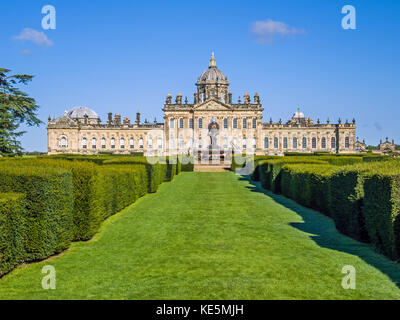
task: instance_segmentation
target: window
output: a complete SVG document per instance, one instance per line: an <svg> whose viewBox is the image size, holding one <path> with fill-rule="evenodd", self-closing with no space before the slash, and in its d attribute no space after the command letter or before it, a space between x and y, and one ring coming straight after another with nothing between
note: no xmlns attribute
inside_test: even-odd
<svg viewBox="0 0 400 320"><path fill-rule="evenodd" d="M92 138L92 143L91 141L92 149L96 149L97 145L96 147L97 140L96 142L96 138Z"/></svg>
<svg viewBox="0 0 400 320"><path fill-rule="evenodd" d="M293 140L293 149L297 149L298 145L298 141L296 137L294 137Z"/></svg>
<svg viewBox="0 0 400 320"><path fill-rule="evenodd" d="M257 119L255 118L253 118L252 123L252 128L255 129L256 129L257 125Z"/></svg>
<svg viewBox="0 0 400 320"><path fill-rule="evenodd" d="M228 129L228 119L226 118L225 117L223 122L224 126L224 129Z"/></svg>
<svg viewBox="0 0 400 320"><path fill-rule="evenodd" d="M312 148L315 149L316 147L316 139L314 136L312 139Z"/></svg>
<svg viewBox="0 0 400 320"><path fill-rule="evenodd" d="M129 142L130 146L130 149L134 149L134 139L132 138L131 137Z"/></svg>
<svg viewBox="0 0 400 320"><path fill-rule="evenodd" d="M174 127L174 120L172 117L170 120L170 128L173 129Z"/></svg>
<svg viewBox="0 0 400 320"><path fill-rule="evenodd" d="M252 142L253 149L256 149L256 139L254 138L253 137Z"/></svg>
<svg viewBox="0 0 400 320"><path fill-rule="evenodd" d="M124 149L125 147L125 140L126 139L122 138L120 140L120 149Z"/></svg>
<svg viewBox="0 0 400 320"><path fill-rule="evenodd" d="M244 138L242 144L243 142L243 150L246 150L247 148L247 143L246 138Z"/></svg>
<svg viewBox="0 0 400 320"><path fill-rule="evenodd" d="M288 148L288 139L289 138L285 137L283 139L283 148L286 149Z"/></svg>
<svg viewBox="0 0 400 320"><path fill-rule="evenodd" d="M198 141L199 145L199 149L202 149L202 138L200 137Z"/></svg>
<svg viewBox="0 0 400 320"><path fill-rule="evenodd" d="M237 142L237 138L234 138L233 141L233 146L236 150L238 147Z"/></svg>
<svg viewBox="0 0 400 320"><path fill-rule="evenodd" d="M181 118L180 117L179 124L180 129L183 129L184 127L184 120L185 119Z"/></svg>
<svg viewBox="0 0 400 320"><path fill-rule="evenodd" d="M278 141L279 143L278 138L279 137L275 137L274 140L274 148L277 149L278 147Z"/></svg>
<svg viewBox="0 0 400 320"><path fill-rule="evenodd" d="M307 148L307 141L306 137L303 137L302 141L302 145L303 149Z"/></svg>
<svg viewBox="0 0 400 320"><path fill-rule="evenodd" d="M203 125L203 120L204 119L200 118L199 117L198 124L199 129L202 129Z"/></svg>
<svg viewBox="0 0 400 320"><path fill-rule="evenodd" d="M332 137L331 140L331 148L334 149L336 148L336 141L335 137Z"/></svg>
<svg viewBox="0 0 400 320"><path fill-rule="evenodd" d="M172 136L169 141L170 149L174 149L174 139Z"/></svg>
<svg viewBox="0 0 400 320"><path fill-rule="evenodd" d="M221 92L221 101L224 102L225 102L225 93L223 92Z"/></svg>
<svg viewBox="0 0 400 320"><path fill-rule="evenodd" d="M193 146L193 138L189 138L188 144L189 142L189 148L192 148Z"/></svg>
<svg viewBox="0 0 400 320"><path fill-rule="evenodd" d="M181 138L179 140L179 149L182 150L183 150L184 146L184 140L185 139Z"/></svg>
<svg viewBox="0 0 400 320"><path fill-rule="evenodd" d="M115 149L115 139L113 138L112 137L110 142L111 144L111 148L114 149Z"/></svg>
<svg viewBox="0 0 400 320"><path fill-rule="evenodd" d="M233 121L233 128L236 129L237 129L237 118L234 118Z"/></svg>
<svg viewBox="0 0 400 320"><path fill-rule="evenodd" d="M345 140L345 148L349 148L350 146L349 137L346 137Z"/></svg>
<svg viewBox="0 0 400 320"><path fill-rule="evenodd" d="M153 148L153 142L152 137L148 137L148 148L151 149Z"/></svg>
<svg viewBox="0 0 400 320"><path fill-rule="evenodd" d="M325 149L326 147L326 139L324 136L321 141L321 145L322 149Z"/></svg>
<svg viewBox="0 0 400 320"><path fill-rule="evenodd" d="M243 118L243 129L246 129L247 127L247 118Z"/></svg>
<svg viewBox="0 0 400 320"><path fill-rule="evenodd" d="M224 136L223 143L223 148L226 149L228 148L228 139L225 137Z"/></svg>
<svg viewBox="0 0 400 320"><path fill-rule="evenodd" d="M59 145L61 148L66 148L67 146L67 139L66 137L62 137L60 140Z"/></svg>
<svg viewBox="0 0 400 320"><path fill-rule="evenodd" d="M101 140L101 148L104 149L106 148L106 139L103 137Z"/></svg>
<svg viewBox="0 0 400 320"><path fill-rule="evenodd" d="M87 140L88 139L84 138L82 140L82 147L83 149L87 149Z"/></svg>
<svg viewBox="0 0 400 320"><path fill-rule="evenodd" d="M191 117L189 120L189 128L192 129L193 129L193 120Z"/></svg>
<svg viewBox="0 0 400 320"><path fill-rule="evenodd" d="M142 149L143 149L143 138L140 138L139 141L139 148Z"/></svg>
<svg viewBox="0 0 400 320"><path fill-rule="evenodd" d="M159 137L157 141L159 142L157 142L158 146L158 149L162 149L163 147L162 139L160 138Z"/></svg>
<svg viewBox="0 0 400 320"><path fill-rule="evenodd" d="M265 137L264 140L264 148L267 149L269 148L269 141L267 137Z"/></svg>

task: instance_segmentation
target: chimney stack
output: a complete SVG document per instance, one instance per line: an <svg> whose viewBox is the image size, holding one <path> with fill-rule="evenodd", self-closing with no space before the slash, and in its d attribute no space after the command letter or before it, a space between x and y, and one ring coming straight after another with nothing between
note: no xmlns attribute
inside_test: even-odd
<svg viewBox="0 0 400 320"><path fill-rule="evenodd" d="M136 124L139 125L140 125L140 112L137 112L136 115Z"/></svg>

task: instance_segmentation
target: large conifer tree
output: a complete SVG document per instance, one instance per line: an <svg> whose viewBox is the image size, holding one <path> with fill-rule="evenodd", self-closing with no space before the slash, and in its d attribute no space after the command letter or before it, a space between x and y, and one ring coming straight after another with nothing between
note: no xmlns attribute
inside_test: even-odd
<svg viewBox="0 0 400 320"><path fill-rule="evenodd" d="M34 99L30 97L19 89L17 85L25 85L32 80L33 76L29 75L9 75L10 70L2 68L0 68L0 155L12 155L21 154L22 148L19 140L17 139L26 132L18 131L19 126L24 123L30 126L38 126L42 123L37 117L37 111L39 107L36 103Z"/></svg>

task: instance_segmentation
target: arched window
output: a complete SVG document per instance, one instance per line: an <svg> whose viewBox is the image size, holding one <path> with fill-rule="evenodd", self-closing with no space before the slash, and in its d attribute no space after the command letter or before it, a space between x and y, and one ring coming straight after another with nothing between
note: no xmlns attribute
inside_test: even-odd
<svg viewBox="0 0 400 320"><path fill-rule="evenodd" d="M331 140L331 147L332 149L336 149L336 141L335 137L332 137Z"/></svg>
<svg viewBox="0 0 400 320"><path fill-rule="evenodd" d="M283 148L286 149L288 148L288 139L289 138L285 137L283 139Z"/></svg>
<svg viewBox="0 0 400 320"><path fill-rule="evenodd" d="M157 142L158 141L157 143L158 145L158 149L162 149L163 147L163 145L162 138L158 138Z"/></svg>
<svg viewBox="0 0 400 320"><path fill-rule="evenodd" d="M87 149L87 140L88 139L84 138L82 140L82 147L83 149Z"/></svg>
<svg viewBox="0 0 400 320"><path fill-rule="evenodd" d="M111 148L114 149L115 149L115 138L111 138L110 145L111 143Z"/></svg>
<svg viewBox="0 0 400 320"><path fill-rule="evenodd" d="M264 148L267 149L269 148L269 141L268 137L265 137L264 140Z"/></svg>
<svg viewBox="0 0 400 320"><path fill-rule="evenodd" d="M345 148L349 148L350 146L350 144L349 137L345 137Z"/></svg>
<svg viewBox="0 0 400 320"><path fill-rule="evenodd" d="M179 120L179 125L180 129L183 129L184 127L184 120L185 119L181 118Z"/></svg>
<svg viewBox="0 0 400 320"><path fill-rule="evenodd" d="M184 139L181 137L180 136L179 143L179 149L182 150L184 149Z"/></svg>
<svg viewBox="0 0 400 320"><path fill-rule="evenodd" d="M221 92L221 101L224 102L225 102L225 93L223 92Z"/></svg>
<svg viewBox="0 0 400 320"><path fill-rule="evenodd" d="M293 149L297 149L298 145L298 141L296 137L294 137L293 140Z"/></svg>
<svg viewBox="0 0 400 320"><path fill-rule="evenodd" d="M324 137L322 137L321 141L321 145L322 149L325 149L326 147L326 138Z"/></svg>
<svg viewBox="0 0 400 320"><path fill-rule="evenodd" d="M97 144L96 138L93 137L91 142L92 148L92 149L96 149L97 147L96 143Z"/></svg>
<svg viewBox="0 0 400 320"><path fill-rule="evenodd" d="M237 118L234 118L233 121L233 128L236 129L237 129Z"/></svg>
<svg viewBox="0 0 400 320"><path fill-rule="evenodd" d="M224 129L228 129L228 119L226 118L225 117L223 121L224 125Z"/></svg>
<svg viewBox="0 0 400 320"><path fill-rule="evenodd" d="M257 119L255 118L253 118L252 123L252 128L255 129L256 129L257 125Z"/></svg>
<svg viewBox="0 0 400 320"><path fill-rule="evenodd" d="M143 138L140 138L139 141L139 148L142 149L143 149Z"/></svg>
<svg viewBox="0 0 400 320"><path fill-rule="evenodd" d="M278 142L278 137L275 137L274 140L274 148L277 149L278 148L279 140Z"/></svg>
<svg viewBox="0 0 400 320"><path fill-rule="evenodd" d="M303 137L302 142L302 148L305 149L307 148L307 138L305 137Z"/></svg>
<svg viewBox="0 0 400 320"><path fill-rule="evenodd" d="M190 118L189 121L189 128L192 129L193 129L193 118Z"/></svg>
<svg viewBox="0 0 400 320"><path fill-rule="evenodd" d="M174 120L172 117L170 120L170 128L173 129L174 127Z"/></svg>
<svg viewBox="0 0 400 320"><path fill-rule="evenodd" d="M312 148L314 148L315 150L316 146L316 139L314 136L312 139Z"/></svg>
<svg viewBox="0 0 400 320"><path fill-rule="evenodd" d="M66 137L64 136L62 137L61 138L59 142L59 147L64 148L66 148L68 146L68 142Z"/></svg>
<svg viewBox="0 0 400 320"><path fill-rule="evenodd" d="M243 129L246 129L247 127L247 118L243 118Z"/></svg>
<svg viewBox="0 0 400 320"><path fill-rule="evenodd" d="M120 140L120 149L124 149L125 147L125 140L126 139L122 138Z"/></svg>
<svg viewBox="0 0 400 320"><path fill-rule="evenodd" d="M246 150L247 148L247 142L246 138L243 138L242 144L243 148L243 150Z"/></svg>
<svg viewBox="0 0 400 320"><path fill-rule="evenodd" d="M130 149L134 149L134 139L132 138L131 137L129 142L130 146Z"/></svg>
<svg viewBox="0 0 400 320"><path fill-rule="evenodd" d="M148 148L151 149L153 148L153 142L152 137L149 136L148 139Z"/></svg>
<svg viewBox="0 0 400 320"><path fill-rule="evenodd" d="M204 119L200 118L198 120L198 125L199 129L202 129L203 125L203 120Z"/></svg>
<svg viewBox="0 0 400 320"><path fill-rule="evenodd" d="M101 140L101 148L104 149L106 148L106 139L103 137Z"/></svg>

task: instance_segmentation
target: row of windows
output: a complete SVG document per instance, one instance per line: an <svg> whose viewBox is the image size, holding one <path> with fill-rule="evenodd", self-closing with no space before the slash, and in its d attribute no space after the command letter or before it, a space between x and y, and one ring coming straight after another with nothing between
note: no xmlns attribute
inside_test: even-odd
<svg viewBox="0 0 400 320"><path fill-rule="evenodd" d="M292 148L297 150L298 146L298 140L295 136L292 141ZM321 147L322 149L326 149L327 145L326 137L322 137L321 142ZM311 147L314 149L318 148L317 147L317 142L315 137L314 136L311 140ZM288 147L288 138L284 136L283 141L283 149L287 149ZM274 147L275 149L279 148L279 140L276 136L273 141ZM307 148L307 138L303 136L302 141L302 148ZM334 149L336 148L336 140L333 136L331 139L331 148ZM269 148L269 139L266 137L264 140L264 148L267 149ZM345 148L349 148L350 144L349 137L345 137Z"/></svg>
<svg viewBox="0 0 400 320"><path fill-rule="evenodd" d="M243 121L242 129L247 129L248 125L247 126L248 119L243 117L242 121ZM184 119L180 117L179 122L179 129L183 129L184 127ZM238 128L238 118L234 118L233 121L233 128L236 129ZM224 117L223 123L224 129L228 129L228 119ZM256 130L257 124L256 118L252 118L252 128ZM198 126L201 130L203 127L203 119L199 117L198 122ZM194 123L192 118L190 118L189 121L189 128L192 129L194 128L193 123ZM170 128L173 129L174 127L174 118L170 118Z"/></svg>
<svg viewBox="0 0 400 320"><path fill-rule="evenodd" d="M111 149L115 149L116 147L116 139L111 137L110 141L110 145ZM96 150L97 146L97 140L96 138L92 138L91 143L91 148ZM82 147L83 149L87 149L88 145L87 138L82 138ZM67 141L65 137L63 137L60 141L60 146L62 147L66 147L67 145ZM124 149L125 147L125 140L126 139L122 138L119 141L119 145L120 149ZM148 146L149 149L153 148L153 140L150 136L147 140ZM129 142L129 147L130 149L134 149L135 144L134 143L134 139L130 137ZM106 139L102 137L101 142L101 148L104 149L106 148ZM161 138L158 138L157 141L158 148L161 149L163 145L162 140ZM139 140L139 148L143 150L143 140L141 137Z"/></svg>

